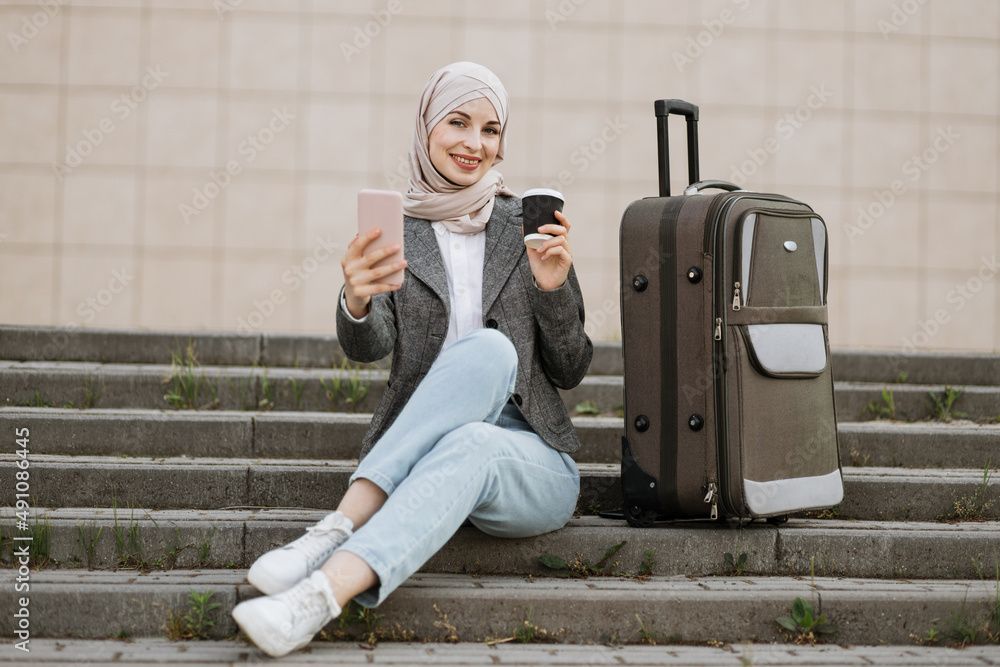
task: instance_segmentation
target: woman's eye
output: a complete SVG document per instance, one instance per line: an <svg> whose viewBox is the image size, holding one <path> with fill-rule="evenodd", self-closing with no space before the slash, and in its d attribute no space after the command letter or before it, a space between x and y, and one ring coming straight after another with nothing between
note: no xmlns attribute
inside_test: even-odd
<svg viewBox="0 0 1000 667"><path fill-rule="evenodd" d="M464 127L464 122L458 119L451 119L450 124L456 127Z"/></svg>
<svg viewBox="0 0 1000 667"><path fill-rule="evenodd" d="M484 130L488 133L496 135L500 133L499 132L495 127L489 127Z"/></svg>

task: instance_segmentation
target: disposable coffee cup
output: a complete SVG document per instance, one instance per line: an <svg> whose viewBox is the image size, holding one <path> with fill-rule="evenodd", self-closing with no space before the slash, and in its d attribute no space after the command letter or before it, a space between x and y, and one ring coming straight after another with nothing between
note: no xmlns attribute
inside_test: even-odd
<svg viewBox="0 0 1000 667"><path fill-rule="evenodd" d="M561 224L554 216L554 211L563 211L564 201L563 195L555 190L544 188L537 188L526 191L522 197L522 204L524 235L524 244L530 248L539 248L545 240L552 238L552 234L538 233L538 227L548 224Z"/></svg>

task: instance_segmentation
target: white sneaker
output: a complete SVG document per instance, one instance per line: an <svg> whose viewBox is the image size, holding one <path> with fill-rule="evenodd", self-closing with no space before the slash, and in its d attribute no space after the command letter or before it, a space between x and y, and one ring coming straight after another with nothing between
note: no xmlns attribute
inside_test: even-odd
<svg viewBox="0 0 1000 667"><path fill-rule="evenodd" d="M248 582L266 595L274 595L287 590L306 578L323 565L336 549L352 535L353 522L340 511L335 511L315 525L308 528L305 535L285 546L265 553L252 565L247 575Z"/></svg>
<svg viewBox="0 0 1000 667"><path fill-rule="evenodd" d="M232 616L243 631L259 648L272 657L280 657L307 645L325 625L340 615L341 609L334 596L329 580L321 570L284 592L273 596L264 596L240 603L233 609Z"/></svg>

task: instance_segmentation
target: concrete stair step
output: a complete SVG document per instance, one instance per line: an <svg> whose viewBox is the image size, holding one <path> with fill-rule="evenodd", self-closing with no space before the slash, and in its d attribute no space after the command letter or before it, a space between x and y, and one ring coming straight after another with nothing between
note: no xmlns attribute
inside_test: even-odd
<svg viewBox="0 0 1000 667"><path fill-rule="evenodd" d="M610 546L626 543L612 558L612 571L634 575L641 572L647 552L652 552L655 575L700 575L737 574L723 555L748 556L738 572L756 575L836 576L870 578L920 578L977 579L990 573L1000 555L1000 522L895 522L793 519L778 527L760 521L742 526L708 522L670 522L647 528L631 528L623 521L583 515L571 520L564 529L539 536L519 539L496 539L471 526L463 527L420 571L430 573L510 574L552 576L558 573L541 565L538 557L549 553L570 562L579 557L596 564ZM109 569L246 568L265 552L296 539L327 513L320 510L163 510L120 508L65 508L36 508L32 521L49 528L49 546L46 567ZM7 540L0 550L3 560L10 560L12 509L3 508L0 517Z"/></svg>
<svg viewBox="0 0 1000 667"><path fill-rule="evenodd" d="M119 507L220 509L230 506L332 508L343 495L355 466L352 461L318 460L160 457L132 457L122 458L31 454L30 459L32 500L38 506L67 507L107 506L112 501ZM951 469L849 468L844 469L844 500L833 515L843 518L883 520L936 520L952 516L960 506L967 518L1000 519L1000 481L989 470ZM581 492L577 507L586 514L598 509L616 508L621 506L620 464L580 464ZM17 455L0 453L0 471L12 477L16 469Z"/></svg>
<svg viewBox="0 0 1000 667"><path fill-rule="evenodd" d="M201 363L207 365L325 368L339 365L344 359L335 336L265 333L161 331L146 331L53 327L30 327L1 325L0 332L3 359L22 361L84 361L108 363L171 364L171 353L181 353L189 344L193 344ZM1000 377L1000 354L929 351L903 354L897 350L862 350L834 349L832 353L835 378L843 381L893 383L905 372L908 382L923 384L995 385ZM590 373L597 375L619 375L623 374L620 342L596 342ZM375 366L385 367L384 359Z"/></svg>
<svg viewBox="0 0 1000 667"><path fill-rule="evenodd" d="M263 458L349 459L356 456L371 418L371 413L209 411L120 409L0 408L0 430L27 427L48 454L112 456L165 456ZM843 422L838 425L842 459L846 465L867 466L951 468L977 468L991 461L1000 463L1000 424L871 421L867 422ZM615 417L577 417L573 418L582 446L573 458L585 463L614 463L620 461L623 419Z"/></svg>
<svg viewBox="0 0 1000 667"><path fill-rule="evenodd" d="M603 577L581 579L527 578L521 576L421 574L411 577L379 607L377 629L388 638L439 641L454 637L466 642L509 637L528 620L557 642L639 642L643 628L670 642L781 641L784 637L774 619L788 615L795 597L806 599L840 631L831 640L839 644L911 644L934 626L943 630L955 616L984 619L997 598L992 581L916 580L873 580L814 577L650 577L644 580ZM193 590L220 604L208 617L215 623L208 631L212 637L232 636L238 631L229 614L236 603L258 594L245 581L245 571L193 570L140 573L130 572L44 570L30 573L31 637L115 637L124 632L136 637L163 636L171 615L190 613L188 597ZM0 598L5 609L18 609L14 583L16 572L0 573ZM14 638L12 613L0 618L0 633ZM366 627L358 622L347 626L348 634L359 637ZM336 620L327 627L329 634L341 630Z"/></svg>
<svg viewBox="0 0 1000 667"><path fill-rule="evenodd" d="M566 644L509 642L493 644L468 641L445 643L382 641L375 646L359 645L352 641L327 642L318 640L285 660L300 665L396 665L437 664L455 667L491 667L496 664L545 666L566 665L604 665L625 664L637 667L668 664L674 667L765 665L773 667L801 667L805 665L879 665L937 667L944 665L988 665L996 663L996 648L992 646L886 646L821 644L817 645L746 643L699 645L669 644ZM268 660L261 651L249 647L242 639L208 640L191 643L144 637L125 642L67 638L31 640L31 656L0 654L0 664L69 664L190 665L194 662L208 664L238 664Z"/></svg>
<svg viewBox="0 0 1000 667"><path fill-rule="evenodd" d="M80 328L0 326L1 355L3 359L18 361L73 361L124 364L151 364L170 365L175 355L184 356L191 345L200 364L210 366L249 366L327 369L340 366L346 359L335 336L272 333L244 334L229 332L142 331ZM591 370L595 374L622 374L621 351L620 344L612 342L595 342ZM389 358L365 366L382 369L388 368Z"/></svg>
<svg viewBox="0 0 1000 667"><path fill-rule="evenodd" d="M187 386L198 389L180 393L185 397L180 403L186 407L240 410L273 409L283 411L314 410L373 412L384 391L389 371L381 370L308 369L219 366L203 366L193 370ZM0 404L9 406L165 409L178 406L164 398L176 389L178 373L168 365L108 364L85 362L28 362L0 361ZM838 421L872 420L876 415L867 407L873 403L888 411L883 391L890 392L896 419L919 420L935 417L934 398L943 403L947 386L933 385L836 382L835 387ZM577 388L560 392L568 408L573 411L578 404L590 401L604 414L615 414L623 405L623 376L589 375ZM961 386L961 393L951 407L952 414L961 413L973 420L1000 420L1000 386Z"/></svg>
<svg viewBox="0 0 1000 667"><path fill-rule="evenodd" d="M36 406L164 409L168 408L250 410L273 408L279 410L302 410L373 411L384 392L388 371L375 369L309 369L226 366L205 366L179 370L168 365L82 362L20 362L0 361L0 402L6 405L32 405ZM178 391L174 378L183 378L185 390ZM174 392L180 397L175 403L165 397Z"/></svg>

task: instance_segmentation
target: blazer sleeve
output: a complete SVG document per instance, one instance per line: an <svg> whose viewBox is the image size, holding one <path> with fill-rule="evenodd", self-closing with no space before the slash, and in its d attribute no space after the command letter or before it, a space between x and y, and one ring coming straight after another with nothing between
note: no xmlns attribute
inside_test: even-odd
<svg viewBox="0 0 1000 667"><path fill-rule="evenodd" d="M377 361L389 355L392 351L395 343L396 333L394 300L391 293L376 294L372 297L370 311L363 321L357 322L347 316L340 304L343 297L343 287L338 301L336 320L337 338L346 356L355 361L365 363Z"/></svg>
<svg viewBox="0 0 1000 667"><path fill-rule="evenodd" d="M570 389L578 385L586 375L593 355L593 345L585 330L585 309L581 290L573 267L571 267L567 280L561 287L546 292L535 286L529 290L533 311L539 326L538 332L542 365L552 384L561 389Z"/></svg>

